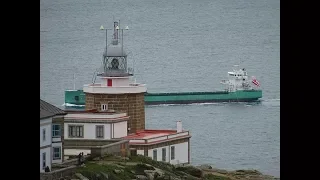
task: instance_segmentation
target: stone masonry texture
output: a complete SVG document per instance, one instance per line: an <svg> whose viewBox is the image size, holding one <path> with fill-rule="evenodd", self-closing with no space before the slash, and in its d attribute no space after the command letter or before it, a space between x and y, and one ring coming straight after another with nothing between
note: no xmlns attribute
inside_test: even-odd
<svg viewBox="0 0 320 180"><path fill-rule="evenodd" d="M134 133L139 130L144 130L145 128L145 120L144 93L128 94L100 94L86 93L86 96L85 107L87 110L92 109L97 109L101 110L101 104L108 104L108 109L112 109L121 112L125 112L129 116L130 116L128 123L128 127L131 130L127 133Z"/></svg>

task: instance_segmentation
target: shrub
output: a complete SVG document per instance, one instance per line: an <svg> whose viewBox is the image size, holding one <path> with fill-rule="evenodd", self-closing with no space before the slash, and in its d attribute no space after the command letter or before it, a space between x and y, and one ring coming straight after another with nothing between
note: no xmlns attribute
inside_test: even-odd
<svg viewBox="0 0 320 180"><path fill-rule="evenodd" d="M135 170L136 174L142 175L146 174L144 172L144 170L155 170L153 167L149 166L145 165L147 164L140 163L136 165L135 166Z"/></svg>
<svg viewBox="0 0 320 180"><path fill-rule="evenodd" d="M181 171L182 171L191 175L195 177L197 177L201 178L202 176L202 171L200 169L190 166L186 167L177 167L176 170Z"/></svg>

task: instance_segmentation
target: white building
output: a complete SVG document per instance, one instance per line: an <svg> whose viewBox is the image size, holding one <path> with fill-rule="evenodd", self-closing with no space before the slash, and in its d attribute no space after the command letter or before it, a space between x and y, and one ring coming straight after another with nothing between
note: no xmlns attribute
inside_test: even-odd
<svg viewBox="0 0 320 180"><path fill-rule="evenodd" d="M40 172L44 172L44 170L46 167L47 165L51 170L52 158L52 138L51 134L52 122L52 116L54 116L54 114L44 110L40 108Z"/></svg>
<svg viewBox="0 0 320 180"><path fill-rule="evenodd" d="M64 123L64 117L66 114L64 111L53 105L40 99L40 110L43 110L52 114L52 125L50 129L50 135L52 143L52 147L50 157L52 157L52 163L62 163L64 159L63 150L64 133L63 129ZM52 133L52 138L51 136Z"/></svg>
<svg viewBox="0 0 320 180"><path fill-rule="evenodd" d="M127 136L124 138L130 140L129 143L131 152L131 156L132 155L138 154L150 157L154 160L167 162L173 164L190 164L190 140L191 136L189 131L183 131L181 121L177 121L177 130L143 130Z"/></svg>
<svg viewBox="0 0 320 180"><path fill-rule="evenodd" d="M76 149L65 149L64 153L66 156L71 155L75 155L82 151L85 155L91 152L87 149L81 149L80 145L81 146L89 146L98 141L102 142L107 142L112 139L119 139L123 137L127 136L127 122L129 118L126 113L119 113L112 111L108 110L104 111L92 110L87 110L85 111L68 111L68 113L64 119L64 132L65 142L70 145L71 144L76 144L80 147Z"/></svg>

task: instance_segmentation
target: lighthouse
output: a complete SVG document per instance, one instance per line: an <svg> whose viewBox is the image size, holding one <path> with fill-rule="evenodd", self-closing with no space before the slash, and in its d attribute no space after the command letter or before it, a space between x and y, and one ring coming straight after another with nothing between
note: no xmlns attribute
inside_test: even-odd
<svg viewBox="0 0 320 180"><path fill-rule="evenodd" d="M123 42L123 31L127 29L121 29L119 22L115 21L113 25L113 31L110 43L108 45L108 29L106 29L106 47L103 54L102 61L102 68L95 76L101 81L97 84L94 80L91 84L84 85L83 90L85 94L85 106L86 110L95 109L102 111L108 111L112 110L124 112L130 117L127 126L128 133L134 133L137 131L145 129L145 121L144 94L147 90L145 84L136 83L131 81L132 77L134 76L132 67L128 67L127 54L124 49ZM104 30L102 25L100 29Z"/></svg>

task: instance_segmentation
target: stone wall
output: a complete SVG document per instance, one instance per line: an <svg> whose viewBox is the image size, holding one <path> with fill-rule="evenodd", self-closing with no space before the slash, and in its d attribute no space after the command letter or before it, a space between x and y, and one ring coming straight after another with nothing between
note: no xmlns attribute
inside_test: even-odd
<svg viewBox="0 0 320 180"><path fill-rule="evenodd" d="M67 149L71 147L90 146L102 146L117 142L121 141L120 140L120 139L101 140L97 140L77 139L66 139L68 140L64 140L65 149Z"/></svg>
<svg viewBox="0 0 320 180"><path fill-rule="evenodd" d="M128 123L128 128L130 128L129 134L130 133L134 133L138 130L144 130L145 128L145 120L144 93L130 94L98 94L86 93L86 102L85 107L87 110L92 109L101 109L101 104L108 104L108 109L112 109L118 111L127 113L128 116L130 116Z"/></svg>
<svg viewBox="0 0 320 180"><path fill-rule="evenodd" d="M78 158L74 158L72 159L68 159L63 162L64 163L58 164L52 164L53 169L55 167L66 167L74 165L78 165ZM84 161L85 160L90 157L89 155L85 155L84 157Z"/></svg>
<svg viewBox="0 0 320 180"><path fill-rule="evenodd" d="M114 143L111 144L98 147L91 147L91 156L96 157L102 157L107 154L110 154L120 156L129 156L129 140L122 140L122 141Z"/></svg>
<svg viewBox="0 0 320 180"><path fill-rule="evenodd" d="M74 165L64 168L49 172L40 172L40 180L58 180L63 177L69 176L70 178L75 172L75 170L77 166Z"/></svg>
<svg viewBox="0 0 320 180"><path fill-rule="evenodd" d="M90 155L94 157L98 156L101 157L105 155L106 154L121 155L125 153L128 155L129 150L129 140L115 139L111 139L113 140L65 140L65 149L87 149L91 151ZM124 153L123 151L124 149L125 151ZM64 162L64 164L66 163L68 162Z"/></svg>

